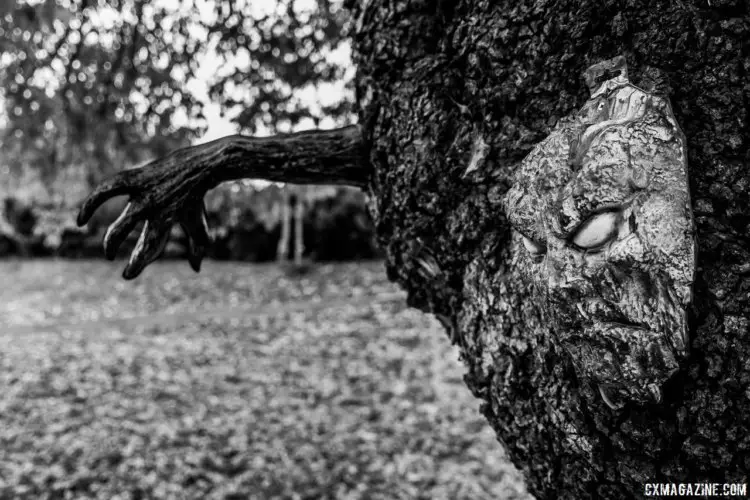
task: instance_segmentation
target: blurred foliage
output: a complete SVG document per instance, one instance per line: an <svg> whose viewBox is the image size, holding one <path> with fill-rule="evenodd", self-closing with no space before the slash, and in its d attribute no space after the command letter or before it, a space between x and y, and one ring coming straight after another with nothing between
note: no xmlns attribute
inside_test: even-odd
<svg viewBox="0 0 750 500"><path fill-rule="evenodd" d="M203 46L190 32L196 8L171 12L142 1L63 1L45 0L40 2L20 2L0 20L0 81L4 82L5 127L0 146L3 152L3 167L14 174L26 167L39 173L43 184L49 188L64 169L83 169L83 182L89 186L115 171L186 144L202 131L201 104L187 89L187 82L197 69L197 55ZM177 125L174 117L179 112L183 113L185 125Z"/></svg>
<svg viewBox="0 0 750 500"><path fill-rule="evenodd" d="M2 3L0 14L0 96L3 100L0 173L22 176L33 170L48 197L58 204L75 203L86 190L112 172L135 165L195 140L204 132L203 99L209 97L218 102L244 132L288 131L301 126L317 126L326 118L329 127L351 121L351 88L340 101L323 103L318 100L325 85L352 77L341 29L347 19L339 0L276 0L267 2L186 0L163 1L133 0L39 0ZM205 58L222 61L205 97L194 79ZM74 195L55 187L58 180L67 176L68 185L80 186Z"/></svg>
<svg viewBox="0 0 750 500"><path fill-rule="evenodd" d="M7 277L7 285L0 290L0 339L5 347L0 353L0 498L40 498L333 499L527 499L520 476L508 461L477 408L479 404L462 383L463 368L436 320L406 306L404 296L386 278L381 263L322 265L303 279L290 279L277 267L206 262L207 272L195 276L185 263L156 263L133 283L122 283L118 270L103 262L0 262L0 275Z"/></svg>
<svg viewBox="0 0 750 500"><path fill-rule="evenodd" d="M324 118L328 118L338 125L348 124L353 118L352 110L353 96L352 83L353 73L348 58L348 45L341 33L349 17L340 0L281 0L265 2L271 8L257 9L259 3L248 0L217 1L215 5L216 18L213 22L204 24L211 35L216 35L217 42L216 49L224 63L220 74L210 89L210 96L218 101L242 130L253 133L262 127L271 131L290 131L305 120L317 127ZM305 90L321 90L322 86L334 82L347 82L347 91L342 99L331 103L311 102L301 99ZM336 52L343 52L347 56L331 57Z"/></svg>
<svg viewBox="0 0 750 500"><path fill-rule="evenodd" d="M73 258L103 257L101 242L108 225L115 220L124 207L126 199L120 196L104 204L85 228L78 228L75 223L75 211L58 210L51 206L27 203L15 198L5 198L0 209L0 256L57 256ZM213 242L208 252L212 259L261 262L275 260L282 225L280 203L283 198L282 187L272 184L262 187L249 185L233 184L210 191L206 197L207 214ZM303 237L307 256L319 261L378 257L380 253L375 239L373 224L365 206L364 194L358 189L338 186L311 190L316 196L309 199L303 226ZM187 242L179 226L175 226L164 256L170 258L186 258ZM139 232L134 230L118 253L122 256L129 255L135 245Z"/></svg>
<svg viewBox="0 0 750 500"><path fill-rule="evenodd" d="M0 253L89 253L94 250L91 239L74 228L72 210L94 185L117 170L132 167L194 141L205 131L204 102L211 98L246 133L270 133L307 127L344 125L352 120L352 70L342 32L347 19L341 0L273 0L268 2L187 0L158 1L134 0L39 0L3 3L0 20L0 96L2 104L0 139L0 199L8 196L33 210L38 220L33 240L25 240L1 228ZM251 260L265 260L281 218L279 187L259 191L238 182L222 185L207 197L217 238L214 258L235 258L244 251ZM92 224L96 231L103 231L99 222L114 220L122 204L115 203L104 209ZM212 80L201 88L199 68L208 59L219 67ZM330 188L312 187L303 191L309 208L319 198L332 196ZM371 254L359 242L341 255ZM355 238L368 240L367 230L361 221L352 224L365 233ZM316 215L308 213L307 233ZM315 244L319 248L325 244L318 233ZM340 98L331 102L330 93Z"/></svg>
<svg viewBox="0 0 750 500"><path fill-rule="evenodd" d="M366 202L364 194L358 189L337 188L336 197L321 197L316 199L307 213L305 228L305 247L312 250L315 260L345 260L361 258L369 258L382 255L376 239L374 225L370 215L366 208Z"/></svg>

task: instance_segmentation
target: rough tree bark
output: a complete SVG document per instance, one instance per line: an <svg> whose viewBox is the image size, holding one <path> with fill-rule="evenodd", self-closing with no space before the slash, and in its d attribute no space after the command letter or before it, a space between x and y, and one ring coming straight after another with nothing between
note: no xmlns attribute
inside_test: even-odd
<svg viewBox="0 0 750 500"><path fill-rule="evenodd" d="M750 85L750 6L741 0L629 1L475 1L443 2L374 0L354 6L357 85L360 118L374 171L372 205L380 241L387 250L389 276L408 289L410 304L441 316L468 367L466 383L483 402L482 410L537 498L642 498L645 482L747 481L750 464ZM688 140L690 179L699 253L690 328L691 358L667 386L662 404L628 405L620 411L610 410L592 388L581 385L545 320L545 310L519 275L509 244L510 232L499 202L520 159L549 132L556 121L581 105L588 96L581 74L591 64L625 54L634 83L651 83L657 67L669 76L665 84L678 121Z"/></svg>
<svg viewBox="0 0 750 500"><path fill-rule="evenodd" d="M642 498L645 482L747 482L750 468L750 132L750 10L743 0L619 1L488 1L371 0L352 3L358 104L365 162L346 160L349 184L361 185L366 177L379 239L386 251L388 275L408 290L410 305L435 314L446 326L467 367L466 383L482 404L482 410L537 498ZM666 385L661 403L627 404L617 411L609 407L594 388L578 380L569 357L556 340L546 309L520 274L501 200L522 157L550 132L556 121L580 106L589 95L580 75L589 65L622 54L627 57L632 82L653 87L656 78L667 93L688 142L690 179L699 253L690 322L690 355L684 366ZM290 161L278 160L274 172L246 167L242 175L294 182L347 182L341 172L313 177L297 155ZM207 160L205 147L165 161L165 172L181 161L192 165L217 165L217 155ZM133 200L157 200L141 216L177 212L155 192ZM114 183L99 190L84 208L82 223L106 194L124 186ZM169 183L154 173L140 185ZM317 168L338 162L313 160ZM184 203L188 194L170 195ZM140 252L154 258L154 249Z"/></svg>

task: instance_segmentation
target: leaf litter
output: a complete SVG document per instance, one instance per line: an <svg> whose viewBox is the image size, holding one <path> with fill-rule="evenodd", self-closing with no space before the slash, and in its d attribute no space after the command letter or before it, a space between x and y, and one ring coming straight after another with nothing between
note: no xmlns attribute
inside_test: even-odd
<svg viewBox="0 0 750 500"><path fill-rule="evenodd" d="M53 498L382 499L527 499L521 480L478 410L479 405L462 383L463 369L437 320L407 307L397 288L386 280L382 262L319 265L303 278L291 278L276 266L208 262L201 274L194 275L183 262L156 262L137 282L121 282L118 267L106 262L7 261L0 263L0 275L7 282L0 295L0 498Z"/></svg>

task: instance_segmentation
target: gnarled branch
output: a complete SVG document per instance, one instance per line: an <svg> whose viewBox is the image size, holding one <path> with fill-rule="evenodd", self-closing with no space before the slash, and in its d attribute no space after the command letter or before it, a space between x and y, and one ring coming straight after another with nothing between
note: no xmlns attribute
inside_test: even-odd
<svg viewBox="0 0 750 500"><path fill-rule="evenodd" d="M243 178L255 178L299 184L339 184L366 187L371 168L364 155L360 128L355 125L332 130L320 130L301 132L264 138L255 138L236 135L223 138L205 145L216 144L217 154L222 167L214 170L218 182Z"/></svg>
<svg viewBox="0 0 750 500"><path fill-rule="evenodd" d="M127 195L131 199L120 216L107 230L103 242L106 257L113 259L117 249L140 221L145 221L144 228L122 276L127 279L135 278L150 263L157 259L165 247L172 223L180 223L188 236L190 265L197 271L209 243L203 198L207 191L225 181L247 178L303 184L339 184L366 187L371 170L364 151L361 131L357 125L333 130L301 132L264 138L253 138L237 135L229 136L207 143L179 149L138 169L122 171L99 184L83 203L78 216L78 226L85 225L100 205L114 196Z"/></svg>

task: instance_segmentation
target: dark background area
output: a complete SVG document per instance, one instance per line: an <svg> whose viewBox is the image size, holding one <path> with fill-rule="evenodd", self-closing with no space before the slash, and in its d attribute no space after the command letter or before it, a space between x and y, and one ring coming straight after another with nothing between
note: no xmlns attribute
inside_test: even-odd
<svg viewBox="0 0 750 500"><path fill-rule="evenodd" d="M61 211L55 207L23 202L10 196L4 200L0 225L0 257L26 257L103 258L102 240L108 226L115 220L126 203L125 199L114 200L106 204L85 228L78 228L74 221L75 214L72 210ZM207 195L207 217L213 238L208 257L219 260L263 262L276 260L282 222L281 216L282 188L272 185L261 188L237 185L232 188L222 187ZM358 189L340 187L328 189L306 203L303 221L304 256L317 261L335 261L376 258L380 256L375 240L372 220L366 208L364 194ZM182 259L186 257L187 241L180 227L175 225L163 258ZM128 256L135 245L139 232L135 230L119 250L120 257ZM295 224L290 224L291 236L294 240ZM292 246L289 245L287 258L291 258Z"/></svg>

